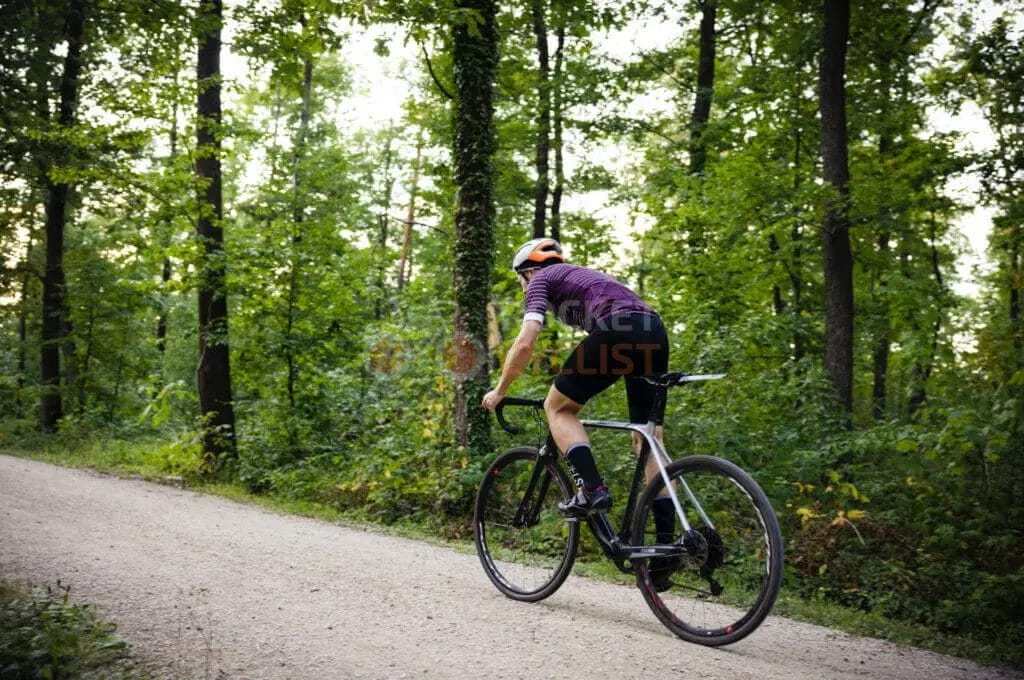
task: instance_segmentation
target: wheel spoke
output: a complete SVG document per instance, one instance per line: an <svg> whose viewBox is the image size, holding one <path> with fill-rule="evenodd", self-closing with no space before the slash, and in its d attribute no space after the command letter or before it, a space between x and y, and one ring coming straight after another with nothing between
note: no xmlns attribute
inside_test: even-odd
<svg viewBox="0 0 1024 680"><path fill-rule="evenodd" d="M492 465L481 484L477 497L475 526L478 552L485 570L492 581L504 594L517 599L534 600L549 596L564 580L572 566L578 539L578 527L569 525L557 512L557 503L569 494L569 483L561 473L552 471L546 466L537 470L536 450L518 449L504 454ZM528 516L529 522L518 521L521 511Z"/></svg>
<svg viewBox="0 0 1024 680"><path fill-rule="evenodd" d="M679 490L684 480L703 513L688 498L681 505L693 530L683 536L684 558L677 561L651 559L637 567L638 584L652 609L667 627L684 639L708 645L726 644L741 639L757 627L773 605L780 583L782 559L782 544L776 519L763 493L749 476L731 463L704 456L693 456L669 465L669 477ZM655 526L653 501L663 488L659 478L644 494L638 507L634 528L634 541L655 544L658 534L667 534L666 521L671 521L674 535L681 531L679 518L661 516L660 529ZM714 528L705 523L703 515L713 523Z"/></svg>

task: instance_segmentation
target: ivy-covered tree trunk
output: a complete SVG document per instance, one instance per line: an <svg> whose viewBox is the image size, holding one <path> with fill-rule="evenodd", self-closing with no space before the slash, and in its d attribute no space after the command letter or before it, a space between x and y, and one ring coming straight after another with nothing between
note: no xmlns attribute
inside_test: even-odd
<svg viewBox="0 0 1024 680"><path fill-rule="evenodd" d="M702 13L700 27L700 39L697 84L693 110L691 116L690 130L691 134L689 147L690 163L690 172L694 174L703 173L705 167L707 154L704 136L705 129L710 119L710 113L713 96L716 43L716 32L715 23L717 11L717 0L703 0L699 3Z"/></svg>
<svg viewBox="0 0 1024 680"><path fill-rule="evenodd" d="M40 407L40 426L43 431L53 431L63 414L60 386L61 374L60 366L61 338L68 330L65 280L63 261L65 228L71 187L68 182L51 178L49 172L66 164L70 158L70 150L67 141L60 141L55 150L44 179L46 195L45 206L45 247L46 259L42 300L42 325L40 366L43 389ZM77 106L82 60L81 56L84 33L84 3L80 0L70 0L65 18L64 35L67 47L60 87L59 124L66 132L73 125Z"/></svg>
<svg viewBox="0 0 1024 680"><path fill-rule="evenodd" d="M537 176L535 185L534 202L533 237L538 238L544 237L546 233L547 198L549 190L549 163L551 116L551 85L547 31L544 5L547 0L531 0L531 13L538 60L536 139L535 150L535 164Z"/></svg>
<svg viewBox="0 0 1024 680"><path fill-rule="evenodd" d="M455 86L454 152L456 181L454 291L455 400L454 417L456 445L468 447L472 454L481 455L489 449L489 413L479 405L488 387L487 355L488 327L487 307L493 261L494 182L492 161L496 146L493 113L494 84L498 62L498 39L496 23L496 3L492 0L461 0L456 4L462 14L453 31L453 66Z"/></svg>
<svg viewBox="0 0 1024 680"><path fill-rule="evenodd" d="M846 121L845 66L850 19L850 0L824 0L823 50L819 66L819 105L821 116L821 148L823 179L834 191L834 196L828 200L823 221L823 261L825 288L825 367L845 411L852 411L853 363L853 269L849 232L850 222L848 214L849 176Z"/></svg>
<svg viewBox="0 0 1024 680"><path fill-rule="evenodd" d="M197 237L202 247L202 254L198 269L198 312L199 316L197 386L203 428L202 443L204 456L211 469L218 470L225 461L235 455L235 421L233 409L228 337L228 314L222 217L222 191L220 158L221 110L220 36L223 13L221 0L204 0L200 7L200 27L197 66L198 87L197 108L197 137L195 169L200 188Z"/></svg>

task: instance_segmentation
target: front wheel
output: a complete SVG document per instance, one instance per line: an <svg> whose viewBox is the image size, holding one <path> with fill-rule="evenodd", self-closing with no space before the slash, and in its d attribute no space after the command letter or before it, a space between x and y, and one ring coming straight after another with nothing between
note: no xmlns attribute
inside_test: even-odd
<svg viewBox="0 0 1024 680"><path fill-rule="evenodd" d="M660 476L650 482L641 497L634 519L633 538L634 545L673 544L682 546L682 555L635 561L634 566L638 585L649 606L666 627L686 641L715 647L736 642L753 632L768 614L775 601L781 585L783 561L783 541L776 516L765 494L749 474L730 462L710 456L691 456L669 464L667 474L692 531L685 532Z"/></svg>
<svg viewBox="0 0 1024 680"><path fill-rule="evenodd" d="M504 452L491 464L480 484L475 504L474 529L477 551L484 569L493 584L504 594L513 599L533 602L546 598L557 590L571 571L579 541L579 521L569 521L558 512L557 503L571 496L573 487L553 456L539 456L538 448L522 447Z"/></svg>

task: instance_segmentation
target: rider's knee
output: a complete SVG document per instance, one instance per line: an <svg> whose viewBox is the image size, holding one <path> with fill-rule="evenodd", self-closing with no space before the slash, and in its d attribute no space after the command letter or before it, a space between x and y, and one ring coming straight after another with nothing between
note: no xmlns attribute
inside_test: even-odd
<svg viewBox="0 0 1024 680"><path fill-rule="evenodd" d="M553 398L549 395L544 402L544 410L549 419L558 414L564 410L564 401Z"/></svg>

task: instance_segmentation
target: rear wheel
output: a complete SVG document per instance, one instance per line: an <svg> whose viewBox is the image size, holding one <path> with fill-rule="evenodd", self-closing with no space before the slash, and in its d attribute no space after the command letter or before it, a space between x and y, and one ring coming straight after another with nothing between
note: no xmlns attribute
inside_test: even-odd
<svg viewBox="0 0 1024 680"><path fill-rule="evenodd" d="M523 601L538 601L554 593L570 573L575 558L579 537L579 522L569 521L558 512L557 504L572 495L572 486L552 455L541 458L538 466L538 449L531 447L521 447L504 452L489 467L479 487L476 500L474 522L476 547L485 572L497 588L508 597Z"/></svg>
<svg viewBox="0 0 1024 680"><path fill-rule="evenodd" d="M686 641L712 646L734 643L753 632L768 614L778 594L782 578L783 544L778 522L765 494L747 473L729 461L707 456L692 456L673 462L666 470L692 531L685 532L669 501L661 501L660 526L656 526L654 503L665 488L661 476L648 483L634 517L633 542L636 546L673 543L684 547L682 556L635 561L634 566L638 585L647 603L666 627ZM667 529L664 507L669 506Z"/></svg>

